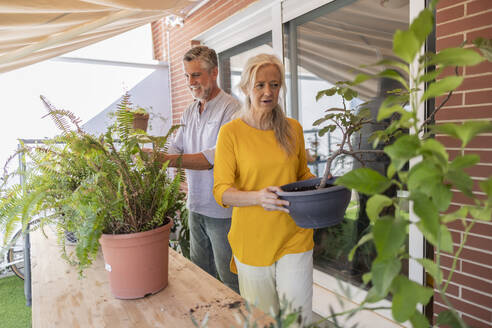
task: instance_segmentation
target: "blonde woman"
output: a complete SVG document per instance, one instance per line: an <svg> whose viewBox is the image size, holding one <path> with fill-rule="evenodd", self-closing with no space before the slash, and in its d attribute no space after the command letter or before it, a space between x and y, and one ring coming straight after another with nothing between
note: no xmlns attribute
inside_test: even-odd
<svg viewBox="0 0 492 328"><path fill-rule="evenodd" d="M233 254L231 270L238 273L240 290L241 295L267 313L271 310L277 312L283 296L296 308L302 307L303 323L311 322L312 300L312 284L313 264L312 260L313 238L313 230L298 227L288 213L288 202L279 199L276 193L281 185L313 177L307 166L302 127L297 121L286 117L279 104L279 94L285 84L283 64L274 55L260 54L248 60L241 77L240 87L247 99L238 117L222 127L219 133L215 157L214 180L214 195L217 202L224 207L233 207L232 224L228 236Z"/></svg>

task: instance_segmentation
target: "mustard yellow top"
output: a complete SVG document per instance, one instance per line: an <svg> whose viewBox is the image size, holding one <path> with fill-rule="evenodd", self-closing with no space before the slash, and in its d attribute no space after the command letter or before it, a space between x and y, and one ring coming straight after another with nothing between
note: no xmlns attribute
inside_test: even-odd
<svg viewBox="0 0 492 328"><path fill-rule="evenodd" d="M296 140L295 154L289 157L277 142L273 130L261 130L251 127L241 119L236 119L224 125L219 132L215 154L213 194L219 205L226 207L222 202L222 195L228 189L233 187L241 191L257 191L269 186L279 186L313 177L307 165L302 127L296 120L287 118L293 129ZM260 206L233 207L231 228L228 237L234 256L242 263L254 266L267 266L271 265L285 255L309 251L314 247L313 236L313 230L298 227L288 213L277 211L266 211ZM231 271L237 272L234 261L231 259Z"/></svg>

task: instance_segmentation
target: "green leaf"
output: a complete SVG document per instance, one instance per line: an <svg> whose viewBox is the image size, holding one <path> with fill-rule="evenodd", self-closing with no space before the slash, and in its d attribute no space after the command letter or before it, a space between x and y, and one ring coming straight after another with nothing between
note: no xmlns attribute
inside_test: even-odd
<svg viewBox="0 0 492 328"><path fill-rule="evenodd" d="M466 147L470 140L471 140L478 134L492 131L492 123L487 121L466 121L464 124L460 125L449 123L438 125L433 128L437 132L449 135L459 139L462 141L462 148Z"/></svg>
<svg viewBox="0 0 492 328"><path fill-rule="evenodd" d="M441 284L443 278L443 274L441 270L434 261L433 261L429 259L416 259L418 263L420 263L424 268L433 278L435 282L439 285Z"/></svg>
<svg viewBox="0 0 492 328"><path fill-rule="evenodd" d="M431 190L432 200L436 207L438 211L442 212L443 211L447 210L451 202L453 196L453 192L451 191L449 187L443 184L436 184L431 187Z"/></svg>
<svg viewBox="0 0 492 328"><path fill-rule="evenodd" d="M492 39L485 39L481 37L479 37L473 41L473 44L481 51L483 55L487 60L492 62Z"/></svg>
<svg viewBox="0 0 492 328"><path fill-rule="evenodd" d="M397 96L391 95L386 97L384 101L382 102L378 112L377 120L380 121L389 117L395 112L399 113L403 115L406 111L401 105L407 101L408 101L408 96Z"/></svg>
<svg viewBox="0 0 492 328"><path fill-rule="evenodd" d="M424 160L431 156L435 156L440 164L443 168L447 166L448 162L449 156L444 146L438 141L432 138L423 141L420 148L419 153L424 156Z"/></svg>
<svg viewBox="0 0 492 328"><path fill-rule="evenodd" d="M397 171L398 170L401 170L406 163L417 154L417 151L420 146L420 142L419 138L415 135L405 135L400 137L391 145L385 147L384 151L390 158Z"/></svg>
<svg viewBox="0 0 492 328"><path fill-rule="evenodd" d="M337 89L336 87L332 87L332 88L319 91L316 96L316 101L317 101L321 98L326 95L327 96L332 96L336 93Z"/></svg>
<svg viewBox="0 0 492 328"><path fill-rule="evenodd" d="M282 327L288 327L298 319L299 315L299 313L296 312L288 314L286 318L284 319L282 323Z"/></svg>
<svg viewBox="0 0 492 328"><path fill-rule="evenodd" d="M357 244L352 248L348 256L348 260L351 261L353 260L353 257L357 248L364 244L365 243L373 239L373 234L371 233L369 233L361 237Z"/></svg>
<svg viewBox="0 0 492 328"><path fill-rule="evenodd" d="M472 207L470 210L470 214L475 218L479 220L486 221L490 221L491 219L492 213L492 209L489 207Z"/></svg>
<svg viewBox="0 0 492 328"><path fill-rule="evenodd" d="M423 193L415 191L410 194L410 199L414 201L413 207L416 214L420 219L420 222L426 233L432 237L431 239L437 241L439 230L439 214L437 209L435 205L429 197Z"/></svg>
<svg viewBox="0 0 492 328"><path fill-rule="evenodd" d="M438 184L442 184L443 178L443 174L439 168L435 164L430 161L422 161L417 164L410 169L408 176L408 189L412 191L413 190L417 190L422 193L426 194L428 197L432 196L432 187Z"/></svg>
<svg viewBox="0 0 492 328"><path fill-rule="evenodd" d="M406 79L402 77L400 73L397 71L393 69L385 69L385 70L379 73L378 74L379 77L382 77L392 79L401 83L402 86L406 89L408 89L408 84Z"/></svg>
<svg viewBox="0 0 492 328"><path fill-rule="evenodd" d="M409 30L401 31L403 30L398 30L394 33L393 42L393 52L407 63L411 63L414 59L416 55L420 50L421 44L416 36L413 31Z"/></svg>
<svg viewBox="0 0 492 328"><path fill-rule="evenodd" d="M370 79L375 78L371 75L365 74L358 74L355 78L353 82L349 83L352 85L357 85L366 81Z"/></svg>
<svg viewBox="0 0 492 328"><path fill-rule="evenodd" d="M433 294L433 290L418 284L401 275L400 275L395 278L391 287L391 290L393 294L392 311L393 317L399 322L403 322L410 319L415 312L417 304L427 304L430 298Z"/></svg>
<svg viewBox="0 0 492 328"><path fill-rule="evenodd" d="M431 327L428 320L426 316L421 313L420 311L416 310L415 310L414 314L410 317L410 321L412 325L413 328L427 328Z"/></svg>
<svg viewBox="0 0 492 328"><path fill-rule="evenodd" d="M440 312L436 320L436 325L440 326L444 325L448 325L451 327L462 327L457 313L451 310L446 310L441 312Z"/></svg>
<svg viewBox="0 0 492 328"><path fill-rule="evenodd" d="M419 80L420 83L433 81L434 80L440 75L443 70L443 68L438 68L438 69L428 72L422 75Z"/></svg>
<svg viewBox="0 0 492 328"><path fill-rule="evenodd" d="M480 189L485 193L487 194L489 202L490 201L492 201L492 177L489 177L487 180L479 182Z"/></svg>
<svg viewBox="0 0 492 328"><path fill-rule="evenodd" d="M451 254L453 251L452 237L449 231L445 225L440 225L438 228L440 232L441 236L440 250ZM432 233L424 226L422 220L416 224L419 229L427 240L433 245L437 247L438 245L438 237L437 233Z"/></svg>
<svg viewBox="0 0 492 328"><path fill-rule="evenodd" d="M366 208L366 212L371 221L374 222L378 219L379 219L379 214L383 208L387 207L391 205L392 205L392 200L388 197L384 195L381 195L377 194L370 197L367 202Z"/></svg>
<svg viewBox="0 0 492 328"><path fill-rule="evenodd" d="M396 220L388 217L384 217L376 221L373 228L374 243L376 247L379 259L387 259L396 256L399 252L401 247L406 240L407 222L403 220Z"/></svg>
<svg viewBox="0 0 492 328"><path fill-rule="evenodd" d="M432 11L426 8L419 13L418 17L414 19L410 26L410 29L414 34L417 38L421 46L426 40L428 35L432 32L434 25L434 19Z"/></svg>
<svg viewBox="0 0 492 328"><path fill-rule="evenodd" d="M468 207L464 206L462 206L456 211L451 213L445 214L441 216L441 222L444 223L449 223L454 221L458 219L461 219L466 218L466 217L468 213Z"/></svg>
<svg viewBox="0 0 492 328"><path fill-rule="evenodd" d="M473 190L472 192L473 185L473 181L467 173L460 169L450 169L446 175L445 178L455 185L459 190L469 197L473 197Z"/></svg>
<svg viewBox="0 0 492 328"><path fill-rule="evenodd" d="M459 169L463 169L474 165L480 162L480 158L478 155L472 154L468 154L466 155L460 155L455 158L450 164L450 168L458 170Z"/></svg>
<svg viewBox="0 0 492 328"><path fill-rule="evenodd" d="M366 272L368 273L363 274L362 279L363 282L366 286L372 279L372 273L370 272Z"/></svg>
<svg viewBox="0 0 492 328"><path fill-rule="evenodd" d="M449 76L435 82L429 84L427 89L424 93L420 101L423 102L428 99L437 97L443 94L454 90L462 83L464 78L459 76Z"/></svg>
<svg viewBox="0 0 492 328"><path fill-rule="evenodd" d="M481 63L484 59L481 55L474 51L469 49L459 48L449 48L441 50L437 55L436 53L426 65L438 65L442 67L453 66L451 67L460 66L472 66Z"/></svg>
<svg viewBox="0 0 492 328"><path fill-rule="evenodd" d="M366 65L362 65L361 68L371 67L378 66L392 66L400 69L407 73L409 73L409 68L407 64L396 60L384 59L379 61L374 64Z"/></svg>
<svg viewBox="0 0 492 328"><path fill-rule="evenodd" d="M376 298L380 299L385 297L388 293L394 278L398 275L401 269L401 264L400 260L396 258L392 258L383 260L378 257L373 261L371 269L372 281L375 294Z"/></svg>
<svg viewBox="0 0 492 328"><path fill-rule="evenodd" d="M350 189L354 189L362 193L369 195L380 193L384 192L391 184L391 180L383 176L378 172L372 169L366 168L358 168L360 169L353 170L338 178L335 182L336 185L342 185Z"/></svg>

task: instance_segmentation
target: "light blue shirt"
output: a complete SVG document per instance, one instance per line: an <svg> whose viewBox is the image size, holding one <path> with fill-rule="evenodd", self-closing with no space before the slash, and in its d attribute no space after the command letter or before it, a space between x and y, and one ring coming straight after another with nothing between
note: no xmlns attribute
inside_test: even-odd
<svg viewBox="0 0 492 328"><path fill-rule="evenodd" d="M214 165L215 148L219 130L221 126L229 122L234 114L240 109L240 102L222 90L220 90L219 94L211 100L206 103L203 111L200 115L199 108L200 104L197 99L187 108L183 114L180 122L183 126L178 129L176 134L169 147L169 154L185 154L202 153L210 164ZM224 208L217 204L212 194L213 184L213 169L207 170L195 170L185 169L186 173L188 185L188 198L187 203L189 210L207 216L217 218L230 218L232 214L232 208Z"/></svg>

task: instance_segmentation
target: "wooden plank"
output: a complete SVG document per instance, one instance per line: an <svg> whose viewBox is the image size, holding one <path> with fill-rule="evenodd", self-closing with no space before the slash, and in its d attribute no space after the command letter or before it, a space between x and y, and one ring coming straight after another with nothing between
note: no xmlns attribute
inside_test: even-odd
<svg viewBox="0 0 492 328"><path fill-rule="evenodd" d="M229 327L238 325L235 316L240 307L244 313L244 300L232 290L171 249L169 255L169 285L161 292L145 298L134 300L118 300L111 296L107 273L104 269L104 261L100 253L93 266L85 271L85 278L79 279L77 269L71 266L60 257L60 251L53 233L46 227L47 240L39 230L31 234L32 278L32 328L51 327L174 327L194 327L191 318L191 314L200 322L208 312L209 318L208 327ZM270 319L262 312L255 309L254 314L262 327Z"/></svg>

